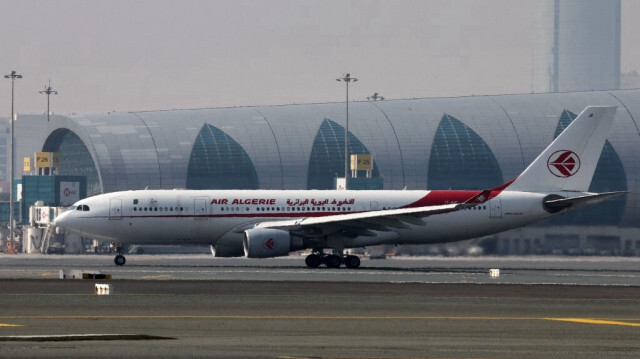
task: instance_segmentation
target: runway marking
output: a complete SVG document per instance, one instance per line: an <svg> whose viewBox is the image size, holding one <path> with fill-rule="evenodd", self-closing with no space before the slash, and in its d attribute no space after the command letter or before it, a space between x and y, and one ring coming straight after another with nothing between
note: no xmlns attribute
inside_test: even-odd
<svg viewBox="0 0 640 359"><path fill-rule="evenodd" d="M35 335L13 336L0 336L0 342L29 341L42 342L46 342L50 341L54 342L67 341L100 341L123 340L175 340L176 338L169 337L155 336L143 334L68 334L64 335Z"/></svg>
<svg viewBox="0 0 640 359"><path fill-rule="evenodd" d="M0 327L23 327L23 325L15 324L4 323L0 323Z"/></svg>
<svg viewBox="0 0 640 359"><path fill-rule="evenodd" d="M640 327L640 323L633 323L621 321L608 320L602 319L578 318L543 318L546 320L567 322L576 323L590 324L607 325L614 325L636 327Z"/></svg>
<svg viewBox="0 0 640 359"><path fill-rule="evenodd" d="M307 315L69 315L49 316L46 315L42 316L0 316L0 319L42 319L49 320L72 319L81 320L96 320L100 319L107 320L156 319L198 319L221 320L472 320L501 321L532 321L543 320L587 324L610 325L614 325L634 327L640 327L640 323L634 323L630 321L640 321L640 319L625 319L619 320L587 318L558 318L550 317L546 318L536 317L493 317L489 316L485 317L479 316L329 316ZM20 325L6 325L9 326L22 326Z"/></svg>

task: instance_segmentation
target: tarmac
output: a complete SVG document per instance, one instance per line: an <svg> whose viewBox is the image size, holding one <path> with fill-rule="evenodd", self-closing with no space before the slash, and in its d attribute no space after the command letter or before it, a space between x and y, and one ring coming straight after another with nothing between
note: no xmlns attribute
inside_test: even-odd
<svg viewBox="0 0 640 359"><path fill-rule="evenodd" d="M640 358L640 258L558 257L502 257L363 260L361 270L306 269L300 257L264 260L220 259L198 255L128 256L125 267L114 267L111 256L80 256L0 255L0 357L15 358L105 358L109 357L146 358L211 357L230 358ZM58 280L60 270L74 269L112 274L112 280ZM110 295L94 295L95 283L110 285ZM500 268L500 278L491 279L488 269Z"/></svg>

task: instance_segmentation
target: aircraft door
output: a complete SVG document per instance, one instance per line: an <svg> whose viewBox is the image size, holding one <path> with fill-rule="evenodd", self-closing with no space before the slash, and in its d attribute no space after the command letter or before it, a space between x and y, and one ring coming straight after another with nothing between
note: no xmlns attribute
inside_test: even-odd
<svg viewBox="0 0 640 359"><path fill-rule="evenodd" d="M114 199L110 199L109 218L111 220L121 220L122 218L122 201L121 199L113 198Z"/></svg>
<svg viewBox="0 0 640 359"><path fill-rule="evenodd" d="M489 201L490 211L490 218L502 218L502 212L501 199L499 198L494 198Z"/></svg>
<svg viewBox="0 0 640 359"><path fill-rule="evenodd" d="M206 199L203 199L198 198L194 199L194 215L195 213L194 219L199 220L203 220L207 219L206 215L208 214L207 208L207 203Z"/></svg>

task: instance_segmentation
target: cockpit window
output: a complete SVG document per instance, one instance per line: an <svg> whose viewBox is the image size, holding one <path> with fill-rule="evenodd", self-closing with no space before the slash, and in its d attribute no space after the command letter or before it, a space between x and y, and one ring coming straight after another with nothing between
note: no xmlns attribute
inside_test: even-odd
<svg viewBox="0 0 640 359"><path fill-rule="evenodd" d="M85 205L78 205L75 209L79 211L90 211L89 206Z"/></svg>

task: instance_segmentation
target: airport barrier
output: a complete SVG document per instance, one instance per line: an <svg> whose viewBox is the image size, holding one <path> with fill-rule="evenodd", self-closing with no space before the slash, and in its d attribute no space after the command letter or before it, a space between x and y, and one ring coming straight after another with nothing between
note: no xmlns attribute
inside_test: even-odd
<svg viewBox="0 0 640 359"><path fill-rule="evenodd" d="M92 271L78 270L72 269L74 270L59 270L59 279L92 279L109 280L113 277L109 274L102 274L97 271Z"/></svg>
<svg viewBox="0 0 640 359"><path fill-rule="evenodd" d="M500 276L500 269L490 269L489 272L490 277L493 278L499 278Z"/></svg>
<svg viewBox="0 0 640 359"><path fill-rule="evenodd" d="M112 288L110 284L100 284L96 283L95 285L94 292L97 295L109 295L113 293L113 292Z"/></svg>

